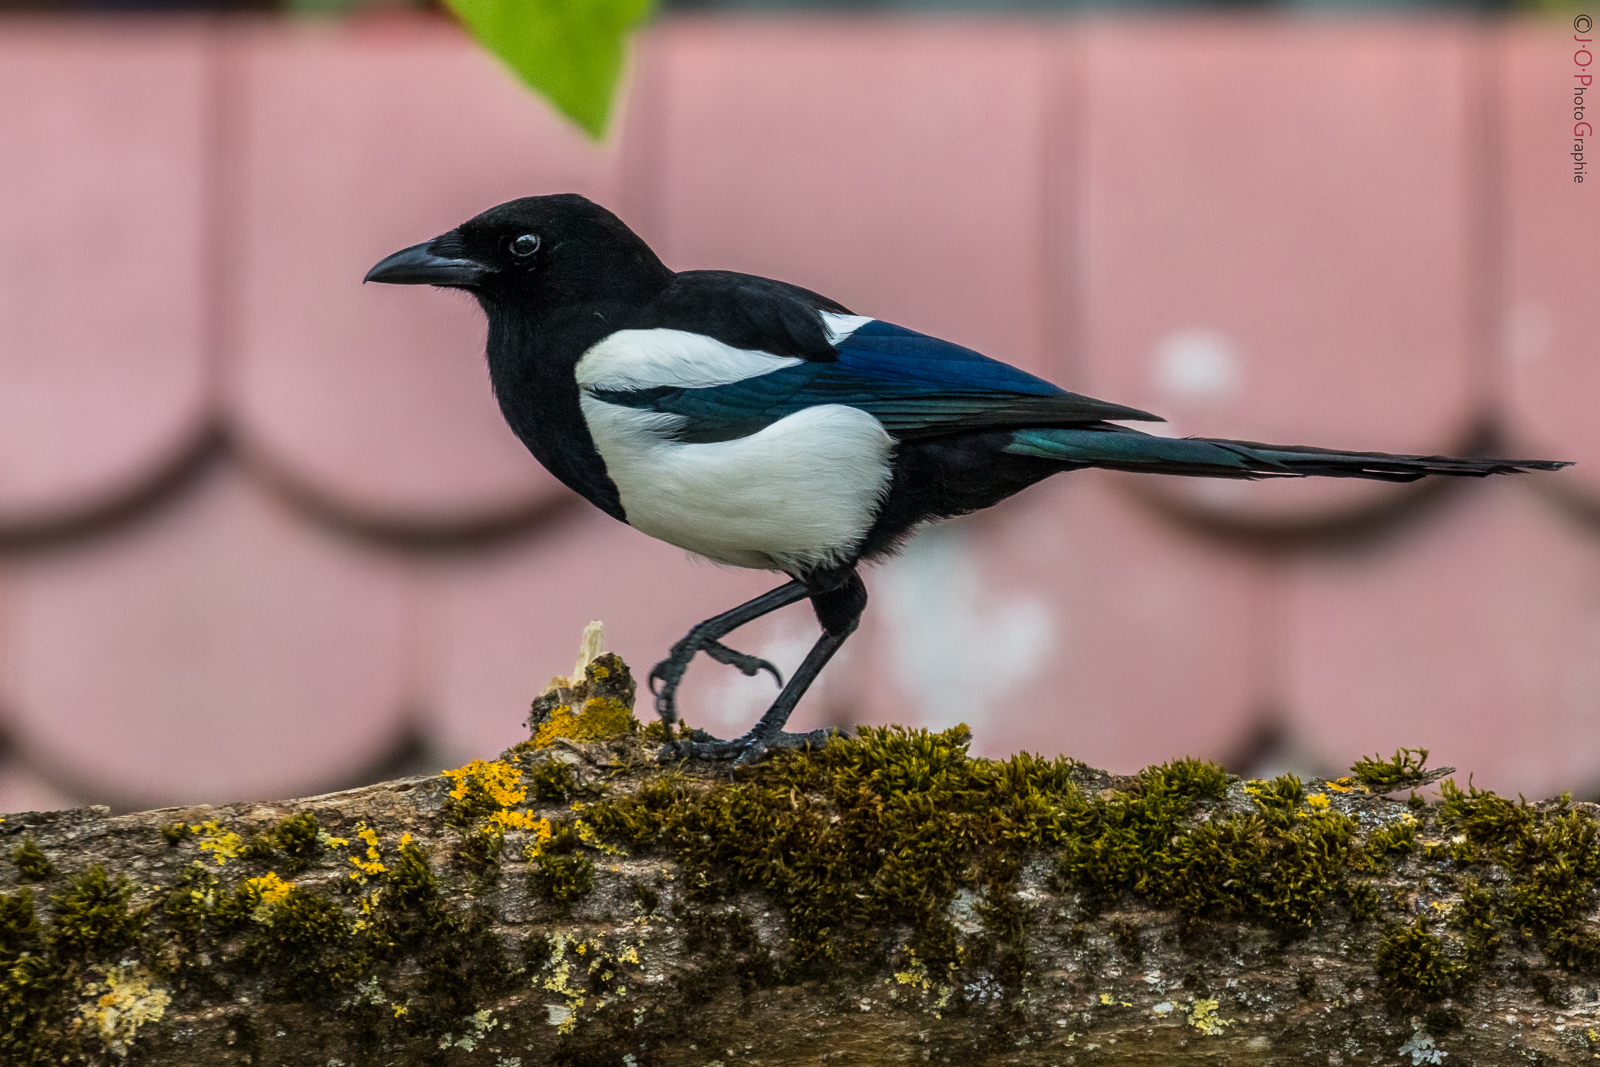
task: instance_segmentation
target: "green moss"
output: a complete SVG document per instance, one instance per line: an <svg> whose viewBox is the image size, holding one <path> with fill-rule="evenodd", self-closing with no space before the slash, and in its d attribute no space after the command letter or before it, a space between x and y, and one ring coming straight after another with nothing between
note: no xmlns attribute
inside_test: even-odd
<svg viewBox="0 0 1600 1067"><path fill-rule="evenodd" d="M99 864L71 880L66 891L51 898L52 917L47 925L39 921L33 891L25 888L14 894L0 894L0 1063L31 1066L65 1062L69 1054L76 1055L78 1037L68 1028L72 992L90 965L113 962L137 945L149 919L145 910L127 907L134 888L121 874L113 881Z"/></svg>
<svg viewBox="0 0 1600 1067"><path fill-rule="evenodd" d="M372 920L362 939L375 958L392 966L407 958L414 961L420 975L420 984L408 1010L412 1025L426 1029L448 1026L505 993L515 973L493 930L490 913L480 908L461 910L450 907L440 894L437 878L425 854L413 844L403 843L387 874Z"/></svg>
<svg viewBox="0 0 1600 1067"><path fill-rule="evenodd" d="M191 943L197 940L203 933L208 913L216 907L219 883L217 877L201 863L193 862L186 867L164 902L163 910L169 929Z"/></svg>
<svg viewBox="0 0 1600 1067"><path fill-rule="evenodd" d="M1600 970L1600 941L1583 920L1593 903L1600 874L1600 827L1585 813L1571 809L1568 795L1549 805L1536 806L1510 800L1470 785L1464 791L1451 779L1441 784L1440 820L1460 833L1462 840L1451 845L1451 858L1462 867L1496 865L1510 876L1507 888L1493 893L1474 882L1462 898L1471 905L1466 930L1469 956L1484 960L1492 958L1503 929L1512 928L1539 941L1549 961L1564 968L1588 971Z"/></svg>
<svg viewBox="0 0 1600 1067"><path fill-rule="evenodd" d="M642 883L635 882L630 885L630 893L634 901L645 915L651 915L656 913L660 903L660 893L655 889Z"/></svg>
<svg viewBox="0 0 1600 1067"><path fill-rule="evenodd" d="M1357 870L1372 872L1381 871L1387 867L1392 859L1409 855L1416 851L1417 821L1408 815L1399 820L1370 833L1363 845L1352 857L1353 864Z"/></svg>
<svg viewBox="0 0 1600 1067"><path fill-rule="evenodd" d="M1141 777L1141 782L1160 778L1163 789L1193 799L1203 799L1219 801L1225 798L1230 778L1224 769L1214 763L1188 758L1183 758L1146 772Z"/></svg>
<svg viewBox="0 0 1600 1067"><path fill-rule="evenodd" d="M0 967L8 967L25 955L38 953L42 947L43 931L38 921L33 890L24 888L15 893L0 894Z"/></svg>
<svg viewBox="0 0 1600 1067"><path fill-rule="evenodd" d="M1429 754L1427 749L1399 748L1392 758L1385 759L1378 755L1356 760L1350 769L1355 778L1375 792L1391 792L1420 783L1426 776L1425 764Z"/></svg>
<svg viewBox="0 0 1600 1067"><path fill-rule="evenodd" d="M162 824L159 828L162 835L170 846L176 846L194 836L196 832L191 826L180 821Z"/></svg>
<svg viewBox="0 0 1600 1067"><path fill-rule="evenodd" d="M529 875L531 885L542 898L564 909L589 894L594 889L594 865L584 851L574 820L553 824L551 838L530 856Z"/></svg>
<svg viewBox="0 0 1600 1067"><path fill-rule="evenodd" d="M1415 1011L1441 1000L1455 992L1467 974L1466 965L1447 956L1442 940L1429 932L1426 920L1419 918L1410 925L1391 925L1381 937L1374 958L1374 969L1384 994L1398 1009Z"/></svg>
<svg viewBox="0 0 1600 1067"><path fill-rule="evenodd" d="M1381 913L1382 899L1377 889L1365 882L1352 882L1345 887L1344 892L1352 921L1358 924L1370 921Z"/></svg>
<svg viewBox="0 0 1600 1067"><path fill-rule="evenodd" d="M1461 903L1451 915L1451 924L1461 930L1463 935L1463 961L1474 976L1495 959L1503 941L1497 927L1496 915L1498 908L1494 892L1474 879L1467 879L1461 889Z"/></svg>
<svg viewBox="0 0 1600 1067"><path fill-rule="evenodd" d="M37 846L30 835L25 838L21 846L13 851L11 857L13 862L17 867L22 878L27 881L43 881L55 875L56 869L54 865Z"/></svg>
<svg viewBox="0 0 1600 1067"><path fill-rule="evenodd" d="M54 966L47 952L46 932L38 921L33 890L26 888L12 894L0 894L0 1062L26 1067L56 1063L59 1044L52 1038L65 1010L60 998L67 979L61 968Z"/></svg>
<svg viewBox="0 0 1600 1067"><path fill-rule="evenodd" d="M319 835L321 828L314 815L304 812L284 819L268 830L252 838L245 846L241 854L247 859L270 865L283 876L292 876L306 869L321 851Z"/></svg>
<svg viewBox="0 0 1600 1067"><path fill-rule="evenodd" d="M1187 820L1194 797L1173 787L1187 779L1172 775L1169 767L1145 772L1138 790L1088 802L1080 834L1067 840L1060 865L1067 882L1085 888L1090 905L1107 906L1127 891L1195 917L1235 918L1258 922L1289 932L1304 931L1319 921L1323 908L1343 886L1354 822L1322 805L1310 804L1301 781L1292 775L1245 786L1255 811L1193 825Z"/></svg>
<svg viewBox="0 0 1600 1067"><path fill-rule="evenodd" d="M352 923L338 903L324 895L293 886L282 899L267 906L263 921L254 925L241 955L252 967L269 978L275 996L298 1001L313 1001L349 990L362 975L362 954L352 950Z"/></svg>
<svg viewBox="0 0 1600 1067"><path fill-rule="evenodd" d="M147 909L132 910L127 906L135 888L122 873L112 880L102 865L96 864L72 881L67 892L51 898L53 912L50 930L51 943L62 957L75 960L105 960L132 946L144 931L148 921Z"/></svg>
<svg viewBox="0 0 1600 1067"><path fill-rule="evenodd" d="M1297 776L1291 773L1269 780L1253 780L1247 784L1246 791L1264 812L1276 819L1290 818L1308 798L1302 782Z"/></svg>
<svg viewBox="0 0 1600 1067"><path fill-rule="evenodd" d="M1228 775L1214 765L1188 759L1148 770L1113 798L1087 795L1073 779L1081 764L1023 754L1004 761L975 760L966 753L970 735L963 726L939 733L893 728L863 728L855 739L839 739L818 750L780 753L755 767L740 770L732 784L705 786L672 774L649 781L636 792L587 807L582 816L604 838L630 849L667 847L684 868L686 882L703 907L745 887L761 889L784 906L793 956L784 964L801 972L820 965L857 966L881 957L878 933L885 924L905 923L913 932L909 948L921 966L940 969L959 961L988 960L994 974L1021 974L1024 932L1032 920L1012 895L1022 858L1037 848L1062 850L1061 876L1099 904L1139 888L1152 842L1166 843L1192 809L1225 797ZM964 940L947 917L957 892L977 894L983 933Z"/></svg>
<svg viewBox="0 0 1600 1067"><path fill-rule="evenodd" d="M498 872L503 854L505 840L503 831L492 829L466 835L453 853L453 860L458 869L481 881L491 878Z"/></svg>
<svg viewBox="0 0 1600 1067"><path fill-rule="evenodd" d="M570 799L577 791L577 783L570 765L558 760L550 759L537 764L528 772L529 785L534 797L540 801L560 802Z"/></svg>
<svg viewBox="0 0 1600 1067"><path fill-rule="evenodd" d="M774 985L780 980L780 969L771 953L761 942L748 917L739 910L695 912L685 918L687 944L694 946L694 964L676 978L677 990L686 1004L695 1005L709 1001L730 984L737 986L745 996Z"/></svg>
<svg viewBox="0 0 1600 1067"><path fill-rule="evenodd" d="M1317 984L1314 972L1307 970L1303 970L1298 973L1296 981L1296 992L1302 999L1309 1000L1315 999Z"/></svg>

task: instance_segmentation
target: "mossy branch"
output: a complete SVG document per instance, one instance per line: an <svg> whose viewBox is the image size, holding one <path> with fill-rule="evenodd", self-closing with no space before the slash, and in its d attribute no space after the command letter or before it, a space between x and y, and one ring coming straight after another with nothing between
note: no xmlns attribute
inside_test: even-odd
<svg viewBox="0 0 1600 1067"><path fill-rule="evenodd" d="M775 754L753 768L658 764L663 728L632 719L633 681L619 658L604 655L536 701L528 743L454 771L291 802L111 815L104 808L5 816L0 834L0 1062L8 1064L537 1064L1088 1063L1516 1063L1588 1059L1600 1052L1600 929L1593 920L1600 863L1596 808L1565 799L1529 805L1446 780L1437 802L1385 793L1429 778L1420 749L1359 762L1349 779L1244 781L1190 759L1119 778L1062 758L973 759L965 730L867 729L815 751Z"/></svg>

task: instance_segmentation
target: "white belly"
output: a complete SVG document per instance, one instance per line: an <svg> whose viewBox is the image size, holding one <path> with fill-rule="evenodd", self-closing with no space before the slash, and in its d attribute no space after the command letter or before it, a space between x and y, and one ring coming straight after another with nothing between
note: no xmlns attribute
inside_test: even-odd
<svg viewBox="0 0 1600 1067"><path fill-rule="evenodd" d="M718 562L743 567L795 572L848 559L872 525L890 482L893 441L874 416L845 405L821 405L792 414L747 437L721 442L686 444L670 439L678 417L610 404L584 394L581 408L596 446L617 489L629 524L652 536Z"/></svg>

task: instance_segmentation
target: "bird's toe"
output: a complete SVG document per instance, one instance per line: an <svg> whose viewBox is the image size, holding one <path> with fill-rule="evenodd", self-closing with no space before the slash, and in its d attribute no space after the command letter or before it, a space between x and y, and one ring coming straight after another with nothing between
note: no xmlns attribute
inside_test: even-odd
<svg viewBox="0 0 1600 1067"><path fill-rule="evenodd" d="M708 640L702 649L712 658L718 662L735 667L747 676L754 676L763 670L771 674L779 687L783 687L783 677L777 667L768 660L739 652L715 640Z"/></svg>
<svg viewBox="0 0 1600 1067"><path fill-rule="evenodd" d="M778 732L768 735L754 731L733 740L723 741L697 730L691 737L668 743L662 749L658 758L663 763L687 760L730 761L737 765L753 765L770 751L777 749L822 748L830 739L847 736L837 728L825 728L802 733Z"/></svg>

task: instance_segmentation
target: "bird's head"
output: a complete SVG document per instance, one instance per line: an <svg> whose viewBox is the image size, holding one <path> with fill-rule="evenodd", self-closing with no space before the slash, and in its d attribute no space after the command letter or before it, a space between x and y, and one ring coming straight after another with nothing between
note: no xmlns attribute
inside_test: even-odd
<svg viewBox="0 0 1600 1067"><path fill-rule="evenodd" d="M521 198L490 209L442 235L390 255L374 266L363 280L399 284L426 284L470 290L487 306L555 307L597 300L648 299L673 277L648 246L610 211L575 193Z"/></svg>

